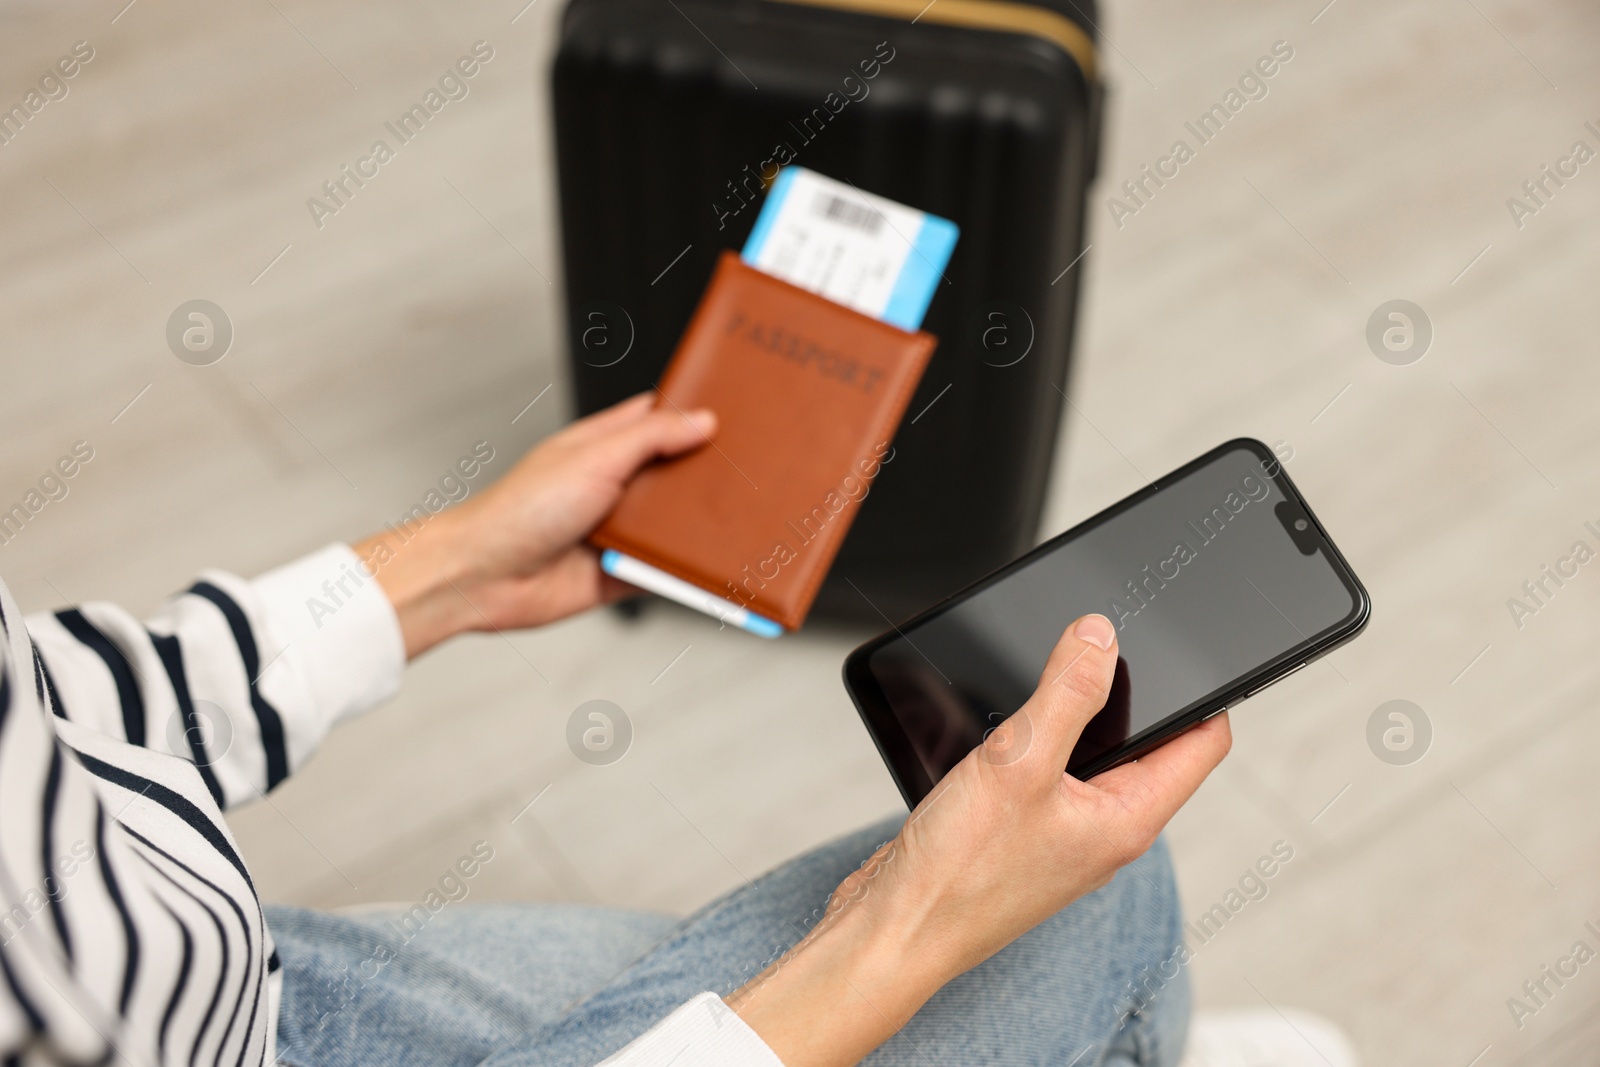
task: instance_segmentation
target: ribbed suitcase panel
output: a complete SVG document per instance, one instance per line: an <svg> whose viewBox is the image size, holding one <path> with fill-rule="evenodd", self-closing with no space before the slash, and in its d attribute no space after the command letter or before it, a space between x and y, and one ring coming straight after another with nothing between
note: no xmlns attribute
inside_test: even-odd
<svg viewBox="0 0 1600 1067"><path fill-rule="evenodd" d="M722 249L741 247L760 206L752 202L718 228L713 202L733 203L726 184L768 159L780 139L796 150L796 163L958 222L962 236L924 325L942 339L895 443L897 453L868 498L818 603L818 611L877 621L911 614L1033 545L1066 385L1079 266L1052 287L1051 282L1081 249L1083 206L1095 150L1097 93L1066 54L1032 37L891 20L760 0L726 3L644 0L572 0L554 72L564 251L576 394L581 411L590 411L654 384ZM1036 336L1023 361L1000 368L975 345L985 310L997 302L1024 309ZM862 100L849 103L809 139L796 123L885 39L897 50ZM635 329L632 351L612 367L582 348L579 312L597 300L624 308Z"/></svg>

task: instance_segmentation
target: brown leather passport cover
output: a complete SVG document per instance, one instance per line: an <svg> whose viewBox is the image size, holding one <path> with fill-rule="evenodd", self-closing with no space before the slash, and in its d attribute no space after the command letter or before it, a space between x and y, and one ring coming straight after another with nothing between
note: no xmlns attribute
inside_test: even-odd
<svg viewBox="0 0 1600 1067"><path fill-rule="evenodd" d="M658 403L684 412L706 406L717 414L720 425L711 443L688 455L655 465L640 473L591 539L722 596L791 630L800 628L871 482L891 451L889 445L937 342L932 334L901 330L754 269L726 251L658 387Z"/></svg>

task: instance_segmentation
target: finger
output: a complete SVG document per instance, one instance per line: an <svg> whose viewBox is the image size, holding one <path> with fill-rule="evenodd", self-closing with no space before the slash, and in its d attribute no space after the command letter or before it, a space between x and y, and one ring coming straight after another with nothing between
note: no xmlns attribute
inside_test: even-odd
<svg viewBox="0 0 1600 1067"><path fill-rule="evenodd" d="M543 568L542 577L548 599L547 606L551 619L563 618L608 601L608 581L614 581L601 570L599 559L599 553L588 545L578 544L564 551Z"/></svg>
<svg viewBox="0 0 1600 1067"><path fill-rule="evenodd" d="M650 413L655 404L655 390L648 390L628 398L618 403L575 421L563 431L575 441L584 441L604 436L641 419Z"/></svg>
<svg viewBox="0 0 1600 1067"><path fill-rule="evenodd" d="M518 628L545 624L610 601L608 582L615 581L604 574L599 565L599 554L586 545L575 545L559 554L531 575L503 584L494 603L485 606L500 628Z"/></svg>
<svg viewBox="0 0 1600 1067"><path fill-rule="evenodd" d="M1114 627L1106 617L1092 613L1077 620L1064 632L1047 661L1035 693L1024 706L1035 745L1047 757L1052 779L1063 768L1086 724L1104 706L1109 693L1117 659Z"/></svg>
<svg viewBox="0 0 1600 1067"><path fill-rule="evenodd" d="M600 604L610 604L646 595L647 591L608 574L602 572L600 595Z"/></svg>
<svg viewBox="0 0 1600 1067"><path fill-rule="evenodd" d="M654 459L675 456L706 445L716 431L717 422L715 414L706 408L683 412L667 407L654 409L646 416L620 427L604 439L600 447L604 449L604 461L613 475L625 482L640 468Z"/></svg>
<svg viewBox="0 0 1600 1067"><path fill-rule="evenodd" d="M1190 797L1231 748L1231 727L1227 714L1223 713L1203 722L1162 745L1135 762L1116 767L1093 778L1089 784L1118 798L1151 839Z"/></svg>
<svg viewBox="0 0 1600 1067"><path fill-rule="evenodd" d="M605 572L600 563L600 553L587 545L580 545L579 549L593 554L595 567L601 573L599 595L601 604L609 604L624 600L648 595L648 591Z"/></svg>

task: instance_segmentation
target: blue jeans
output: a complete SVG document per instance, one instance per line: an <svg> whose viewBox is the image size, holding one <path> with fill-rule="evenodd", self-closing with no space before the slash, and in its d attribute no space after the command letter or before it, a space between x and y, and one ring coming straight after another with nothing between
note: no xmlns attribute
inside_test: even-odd
<svg viewBox="0 0 1600 1067"><path fill-rule="evenodd" d="M858 832L784 865L682 921L652 913L560 904L448 904L405 940L387 915L352 917L270 906L267 915L286 974L278 1034L280 1058L295 1067L411 1067L592 1067L699 992L731 993L797 940L837 884L898 830L894 821ZM1164 842L1160 842L1103 889L1083 898L936 994L902 1031L862 1062L875 1067L982 1067L1025 1064L1058 1067L1176 1067L1190 1011L1187 975L1173 957L1182 933L1176 891Z"/></svg>

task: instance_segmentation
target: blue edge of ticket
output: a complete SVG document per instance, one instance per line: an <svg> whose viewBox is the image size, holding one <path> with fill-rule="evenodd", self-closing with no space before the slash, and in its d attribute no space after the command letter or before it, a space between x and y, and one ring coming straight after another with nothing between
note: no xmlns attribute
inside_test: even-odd
<svg viewBox="0 0 1600 1067"><path fill-rule="evenodd" d="M905 206L803 168L786 166L777 173L740 256L748 265L909 332L919 329L959 236L959 228L949 220ZM602 553L601 568L612 576L765 638L777 638L785 632L782 626L734 602L620 552L608 549Z"/></svg>

